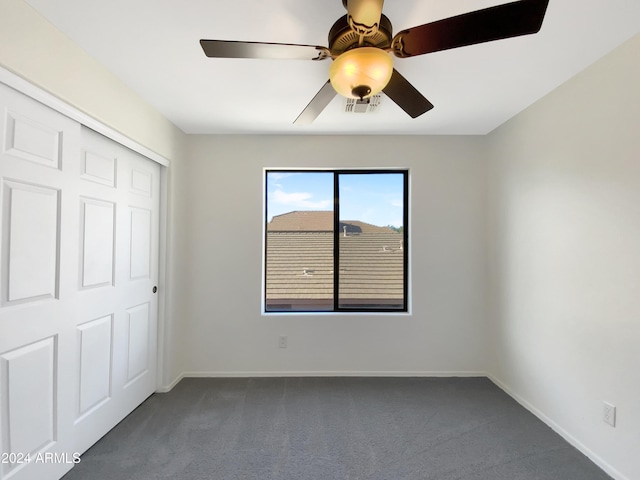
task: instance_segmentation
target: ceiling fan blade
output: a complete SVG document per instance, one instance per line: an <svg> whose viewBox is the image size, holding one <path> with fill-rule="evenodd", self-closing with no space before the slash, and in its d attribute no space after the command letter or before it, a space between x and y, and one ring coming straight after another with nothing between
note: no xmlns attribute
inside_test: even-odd
<svg viewBox="0 0 640 480"><path fill-rule="evenodd" d="M201 39L200 43L207 57L224 58L246 58L269 59L279 59L322 60L329 56L329 50L325 47L320 46L274 43L252 42L217 40L211 40Z"/></svg>
<svg viewBox="0 0 640 480"><path fill-rule="evenodd" d="M314 97L311 101L293 123L297 125L309 125L317 118L336 95L336 93L329 80L328 80Z"/></svg>
<svg viewBox="0 0 640 480"><path fill-rule="evenodd" d="M460 15L401 31L393 38L392 47L396 55L400 57L409 57L465 46L530 34L536 33L540 30L548 4L549 0L521 0L514 2L500 5Z"/></svg>
<svg viewBox="0 0 640 480"><path fill-rule="evenodd" d="M413 118L415 118L430 110L434 107L421 93L398 72L394 69L392 75L391 80L383 90L384 93L409 115Z"/></svg>
<svg viewBox="0 0 640 480"><path fill-rule="evenodd" d="M353 30L362 35L368 36L374 34L378 29L380 22L384 0L343 0L348 12L348 21Z"/></svg>

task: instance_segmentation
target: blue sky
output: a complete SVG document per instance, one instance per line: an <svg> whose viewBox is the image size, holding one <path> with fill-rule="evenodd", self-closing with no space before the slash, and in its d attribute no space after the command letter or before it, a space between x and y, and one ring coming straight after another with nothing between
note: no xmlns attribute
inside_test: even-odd
<svg viewBox="0 0 640 480"><path fill-rule="evenodd" d="M403 225L403 174L377 174L340 174L340 206L341 220L358 220L381 226L392 225L398 227ZM268 221L274 216L297 210L333 210L333 172L268 172L267 185Z"/></svg>

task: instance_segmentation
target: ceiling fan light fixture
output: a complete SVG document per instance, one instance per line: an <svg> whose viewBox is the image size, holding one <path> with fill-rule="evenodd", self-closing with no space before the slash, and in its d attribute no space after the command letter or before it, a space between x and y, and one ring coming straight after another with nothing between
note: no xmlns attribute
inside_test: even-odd
<svg viewBox="0 0 640 480"><path fill-rule="evenodd" d="M393 61L390 55L383 49L372 47L359 47L347 51L336 58L330 66L329 75L331 83L336 92L344 97L364 99L376 94L383 90L390 81L393 71Z"/></svg>
<svg viewBox="0 0 640 480"><path fill-rule="evenodd" d="M334 23L328 34L328 46L281 43L201 39L200 44L207 57L307 60L317 61L332 58L333 62L330 67L330 81L326 81L294 123L300 125L309 124L328 106L337 94L349 99L365 103L373 96L382 91L406 113L412 118L416 118L435 107L417 89L394 68L391 53L396 57L406 58L536 33L540 30L550 0L519 0L457 15L406 29L393 36L391 22L382 12L383 0L341 0L348 12Z"/></svg>

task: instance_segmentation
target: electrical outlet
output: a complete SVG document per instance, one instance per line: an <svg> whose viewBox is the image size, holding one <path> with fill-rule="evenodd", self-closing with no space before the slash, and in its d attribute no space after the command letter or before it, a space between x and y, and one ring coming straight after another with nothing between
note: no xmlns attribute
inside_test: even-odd
<svg viewBox="0 0 640 480"><path fill-rule="evenodd" d="M615 427L616 421L616 407L608 402L603 402L603 421L613 427Z"/></svg>
<svg viewBox="0 0 640 480"><path fill-rule="evenodd" d="M287 336L280 336L279 339L279 343L278 341L279 348L287 348Z"/></svg>

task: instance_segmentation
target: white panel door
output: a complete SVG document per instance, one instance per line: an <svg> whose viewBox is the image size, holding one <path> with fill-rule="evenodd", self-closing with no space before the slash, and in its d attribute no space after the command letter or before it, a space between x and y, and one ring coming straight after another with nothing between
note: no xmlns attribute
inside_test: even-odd
<svg viewBox="0 0 640 480"><path fill-rule="evenodd" d="M76 323L77 337L77 389L75 403L75 448L82 453L155 391L157 331L157 295L154 291L158 276L159 190L160 166L89 129L83 128L81 162L79 173L79 263L77 288L78 310Z"/></svg>
<svg viewBox="0 0 640 480"><path fill-rule="evenodd" d="M159 218L159 165L96 133L0 83L0 480L57 480L72 467L81 454L154 392L156 386L157 300Z"/></svg>
<svg viewBox="0 0 640 480"><path fill-rule="evenodd" d="M56 479L73 467L75 447L73 435L76 357L75 353L76 333L74 323L77 293L76 282L78 263L76 235L78 228L77 205L78 201L77 180L73 179L79 169L80 125L0 84L0 406L0 480Z"/></svg>

